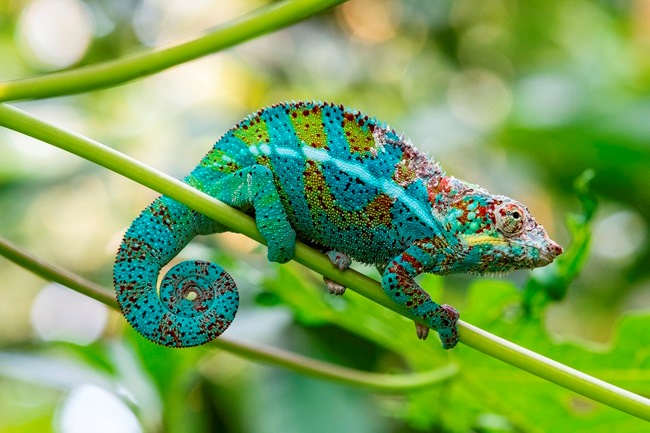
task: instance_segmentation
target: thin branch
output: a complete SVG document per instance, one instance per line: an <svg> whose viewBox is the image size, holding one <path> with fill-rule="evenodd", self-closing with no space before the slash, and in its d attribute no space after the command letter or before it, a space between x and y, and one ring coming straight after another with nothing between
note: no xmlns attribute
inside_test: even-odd
<svg viewBox="0 0 650 433"><path fill-rule="evenodd" d="M458 366L451 364L426 372L406 374L383 374L371 373L339 366L299 355L275 348L252 343L245 343L222 336L214 340L210 344L249 360L284 368L314 377L336 382L370 389L376 392L401 392L434 386L449 379L458 373ZM114 309L119 310L117 303L112 292L65 269L42 260L21 249L0 236L0 256L3 256L33 273L49 281L53 281L94 299Z"/></svg>
<svg viewBox="0 0 650 433"><path fill-rule="evenodd" d="M53 281L101 302L112 308L119 308L115 298L111 293L107 292L105 288L65 269L57 267L34 256L12 244L4 238L0 237L0 255L41 277L49 281Z"/></svg>
<svg viewBox="0 0 650 433"><path fill-rule="evenodd" d="M430 387L448 380L458 374L459 368L454 363L426 372L407 374L381 374L364 372L343 367L295 354L275 348L237 342L220 337L213 341L218 347L251 359L261 362L265 362L311 376L350 385L367 388L377 392L389 392L413 390Z"/></svg>
<svg viewBox="0 0 650 433"><path fill-rule="evenodd" d="M252 218L185 184L99 143L74 133L63 130L11 106L0 104L0 124L9 128L54 145L114 171L170 197L255 240L265 243L255 226ZM590 398L643 419L650 421L650 400L590 376L499 338L462 321L459 321L460 339L462 343L491 356ZM352 270L339 272L323 254L301 243L297 243L294 260L380 304L407 317L414 319L390 301L383 292L378 282Z"/></svg>
<svg viewBox="0 0 650 433"><path fill-rule="evenodd" d="M36 77L4 82L0 82L0 101L41 98L72 94L121 84L131 80L153 74L174 66L205 56L254 38L288 26L344 2L346 0L286 0L281 2L269 4L245 15L221 25L204 35L183 43L165 48L160 48L138 54L100 63Z"/></svg>

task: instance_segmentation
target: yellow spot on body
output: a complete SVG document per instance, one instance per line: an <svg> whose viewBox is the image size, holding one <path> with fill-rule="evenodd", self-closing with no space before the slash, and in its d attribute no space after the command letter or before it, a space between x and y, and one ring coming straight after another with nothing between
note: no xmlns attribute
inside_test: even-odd
<svg viewBox="0 0 650 433"><path fill-rule="evenodd" d="M256 159L257 164L265 166L271 168L271 162L270 158L266 155L258 155Z"/></svg>
<svg viewBox="0 0 650 433"><path fill-rule="evenodd" d="M242 167L228 155L223 150L215 149L207 155L201 165L207 166L213 168L222 172L232 173L237 171L241 169Z"/></svg>
<svg viewBox="0 0 650 433"><path fill-rule="evenodd" d="M374 225L379 225L390 226L392 221L391 211L394 200L386 194L383 193L378 195L368 204L362 214Z"/></svg>
<svg viewBox="0 0 650 433"><path fill-rule="evenodd" d="M242 123L233 131L233 135L250 146L254 146L269 142L268 128L265 121L264 121L258 117L254 117L248 121Z"/></svg>
<svg viewBox="0 0 650 433"><path fill-rule="evenodd" d="M289 116L294 128L297 138L309 146L316 148L327 148L327 136L323 127L322 114L320 108L316 106L310 109L298 107L293 109Z"/></svg>
<svg viewBox="0 0 650 433"><path fill-rule="evenodd" d="M350 150L353 153L365 153L370 151L376 147L374 136L367 126L365 127L360 125L356 119L351 115L344 117L342 126L344 131L345 136L348 141Z"/></svg>
<svg viewBox="0 0 650 433"><path fill-rule="evenodd" d="M185 296L186 299L190 301L194 301L198 296L197 292L193 291L189 291Z"/></svg>
<svg viewBox="0 0 650 433"><path fill-rule="evenodd" d="M319 211L323 211L327 214L329 221L337 227L344 229L357 226L366 225L370 227L375 227L381 225L388 227L392 225L392 218L391 211L394 200L386 194L379 194L368 203L363 209L357 210L344 210L337 204L336 200L331 191L323 174L315 163L311 162L306 168L304 172L305 184L305 196L309 207L313 215L317 215Z"/></svg>

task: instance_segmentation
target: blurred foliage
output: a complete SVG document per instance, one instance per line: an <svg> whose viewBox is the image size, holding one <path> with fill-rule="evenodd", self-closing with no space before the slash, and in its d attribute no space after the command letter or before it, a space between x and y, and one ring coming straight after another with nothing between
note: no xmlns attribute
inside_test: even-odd
<svg viewBox="0 0 650 433"><path fill-rule="evenodd" d="M583 268L557 286L562 301L535 303L535 315L523 315L521 288L544 282L543 274L520 272L500 281L466 277L424 278L421 283L437 298L457 306L465 320L505 338L641 394L650 395L647 334L650 302L650 187L650 1L555 0L531 2L513 0L453 1L352 0L340 7L282 31L127 85L80 95L16 104L52 122L96 139L175 176L185 176L222 133L248 113L281 100L318 99L345 103L385 120L442 163L449 173L524 202L565 249L587 244L577 262ZM317 278L293 266L267 265L263 249L233 234L199 240L181 254L186 258L215 258L231 272L241 288L242 307L228 335L261 341L357 368L384 372L423 371L452 361L461 365L461 376L435 388L403 395L380 396L253 364L213 349L165 350L135 336L113 312L99 335L83 333L96 327L96 313L83 315L84 303L50 301L42 281L0 258L0 432L91 431L87 424L130 431L358 431L599 431L641 431L641 421L592 403L464 347L444 353L433 339L425 344L416 339L410 322L351 293L333 299L320 293ZM3 130L0 134L0 225L3 235L38 255L110 286L113 257L124 229L155 194L40 142ZM198 0L10 0L0 2L0 79L7 80L120 57L144 48L181 40L264 4L260 1ZM588 187L577 192L572 185L587 168L595 173ZM62 325L68 326L60 334L42 332ZM598 197L598 210L587 207Z"/></svg>
<svg viewBox="0 0 650 433"><path fill-rule="evenodd" d="M590 188L590 184L594 176L593 170L589 169L580 175L574 184L574 190L581 204L582 210L581 214L569 213L566 218L566 224L571 236L570 248L566 249L563 254L546 267L534 269L525 287L522 305L527 314L531 314L533 309L540 311L550 301L558 301L564 299L571 283L580 273L591 252L591 223L597 208L597 200Z"/></svg>
<svg viewBox="0 0 650 433"><path fill-rule="evenodd" d="M584 417L579 424L590 431L634 431L647 424L612 410L605 410L592 402L496 360L488 359L480 353L462 345L450 352L439 351L437 344L419 344L412 340L413 325L410 321L376 305L353 293L347 293L342 299L330 297L323 293L317 280L298 292L294 289L310 277L281 267L278 276L268 280L265 286L282 299L284 305L289 305L300 322L311 325L320 324L316 331L326 343L325 350L339 353L340 345L353 346L360 343L341 341L338 329L330 329L323 325L333 323L364 340L369 340L385 350L372 357L385 369L400 371L406 367L425 371L450 361L461 367L461 375L440 386L408 393L405 397L408 403L398 415L405 418L414 427L427 430L436 425L443 425L451 431L490 430L489 424L496 421L514 431L563 431L574 423L576 414ZM470 284L467 298L457 304L468 322L555 359L569 360L573 367L639 393L648 393L649 385L646 372L650 362L647 356L638 356L639 348L650 347L650 336L646 331L650 318L649 314L627 317L620 323L612 345L607 348L552 341L537 318L530 318L520 313L521 298L514 284L506 281L482 280ZM427 276L422 281L434 298L448 301L442 292L444 278ZM342 350L348 356L347 360L365 368L367 360L363 357L355 362L350 356L355 350ZM475 416L477 410L485 415L494 411L494 418ZM380 399L379 404L389 404Z"/></svg>

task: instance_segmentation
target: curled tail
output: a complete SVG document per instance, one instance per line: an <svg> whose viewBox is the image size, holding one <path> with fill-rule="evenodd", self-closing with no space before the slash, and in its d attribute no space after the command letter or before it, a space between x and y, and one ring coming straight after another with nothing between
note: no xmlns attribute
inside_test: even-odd
<svg viewBox="0 0 650 433"><path fill-rule="evenodd" d="M114 281L118 303L128 321L140 334L161 345L176 347L187 347L203 344L221 335L234 319L239 303L239 296L233 278L219 266L208 261L187 261L177 264L167 272L162 281L159 296L157 289L158 276L161 269L174 257L197 235L223 231L218 224L174 200L164 196L159 198L143 211L126 232L118 253L114 267Z"/></svg>

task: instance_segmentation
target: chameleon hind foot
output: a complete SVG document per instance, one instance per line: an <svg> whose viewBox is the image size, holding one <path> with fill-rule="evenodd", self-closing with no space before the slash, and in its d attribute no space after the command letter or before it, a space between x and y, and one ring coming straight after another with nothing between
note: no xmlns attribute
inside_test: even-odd
<svg viewBox="0 0 650 433"><path fill-rule="evenodd" d="M327 278L328 277L323 277L323 280L327 287L328 293L338 296L342 295L345 293L346 287L334 281Z"/></svg>
<svg viewBox="0 0 650 433"><path fill-rule="evenodd" d="M338 269L342 271L348 269L351 264L351 258L347 255L343 253L336 251L328 251L326 254L330 260ZM329 293L335 295L339 296L345 294L346 287L326 277L323 277L323 281L324 281L327 287Z"/></svg>

